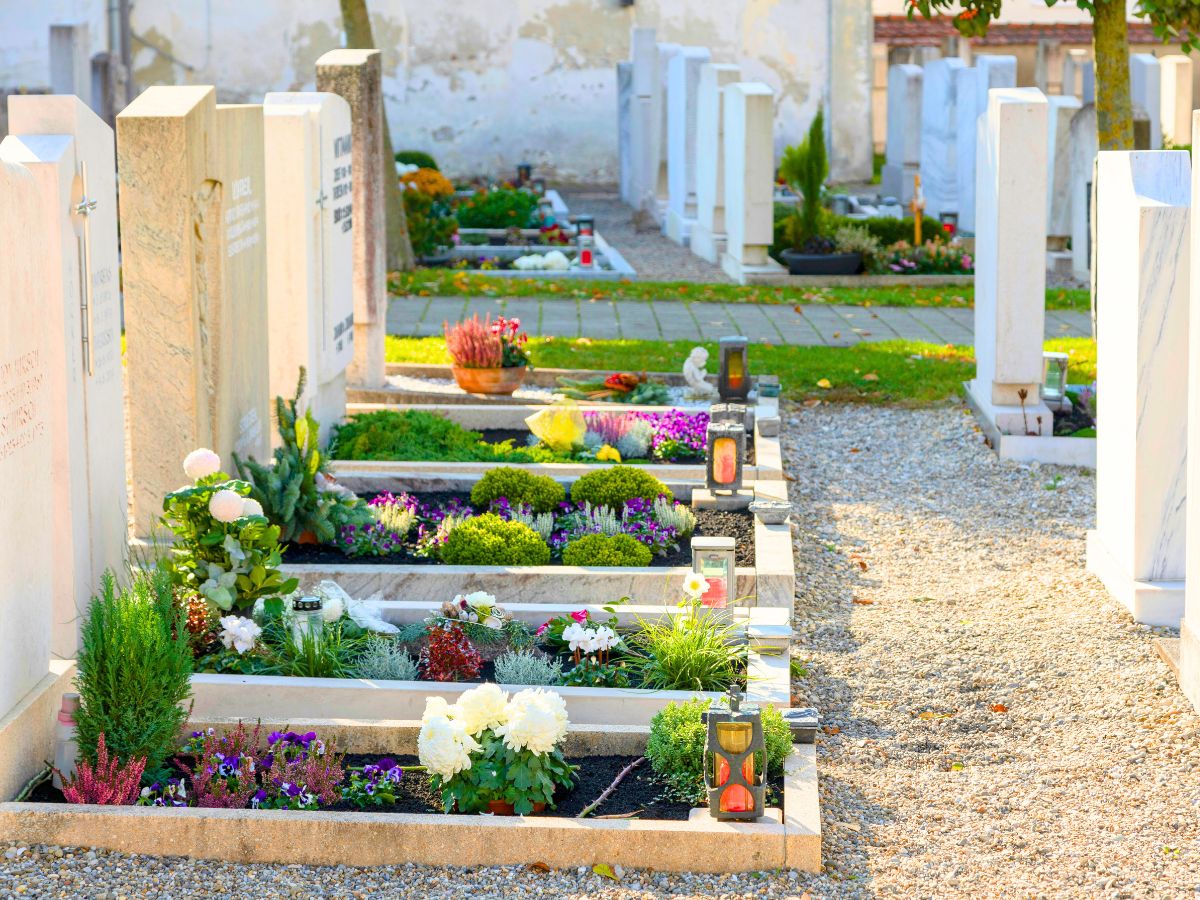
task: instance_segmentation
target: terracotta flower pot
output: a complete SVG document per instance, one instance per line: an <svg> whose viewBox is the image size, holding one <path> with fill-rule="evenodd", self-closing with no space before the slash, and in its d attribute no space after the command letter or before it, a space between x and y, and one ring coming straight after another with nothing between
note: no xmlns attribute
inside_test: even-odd
<svg viewBox="0 0 1200 900"><path fill-rule="evenodd" d="M524 382L527 372L527 366L495 368L468 368L453 366L452 371L456 382L460 388L468 393L502 395L512 395Z"/></svg>
<svg viewBox="0 0 1200 900"><path fill-rule="evenodd" d="M488 812L494 815L501 816L514 816L515 812L514 805L506 801L497 800L488 801ZM533 812L538 813L542 812L546 809L546 804L542 802L533 803Z"/></svg>
<svg viewBox="0 0 1200 900"><path fill-rule="evenodd" d="M296 538L296 544L307 545L314 545L318 543L317 535L311 530L304 530Z"/></svg>

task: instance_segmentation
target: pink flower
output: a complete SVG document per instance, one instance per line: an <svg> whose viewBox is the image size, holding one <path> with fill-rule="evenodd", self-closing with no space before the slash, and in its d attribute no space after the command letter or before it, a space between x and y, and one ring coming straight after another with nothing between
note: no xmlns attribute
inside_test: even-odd
<svg viewBox="0 0 1200 900"><path fill-rule="evenodd" d="M550 622L546 622L541 625L536 631L536 636L541 636L550 627Z"/></svg>
<svg viewBox="0 0 1200 900"><path fill-rule="evenodd" d="M586 610L580 610L570 613L570 615L576 622L581 624L586 622L588 617Z"/></svg>

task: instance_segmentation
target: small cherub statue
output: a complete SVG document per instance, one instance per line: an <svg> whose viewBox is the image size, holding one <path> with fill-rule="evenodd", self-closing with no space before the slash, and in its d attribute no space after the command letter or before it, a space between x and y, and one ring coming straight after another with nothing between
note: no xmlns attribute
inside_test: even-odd
<svg viewBox="0 0 1200 900"><path fill-rule="evenodd" d="M683 374L687 384L687 396L692 399L707 399L716 397L718 393L715 387L706 381L706 367L709 355L707 349L697 346L690 352L683 366Z"/></svg>

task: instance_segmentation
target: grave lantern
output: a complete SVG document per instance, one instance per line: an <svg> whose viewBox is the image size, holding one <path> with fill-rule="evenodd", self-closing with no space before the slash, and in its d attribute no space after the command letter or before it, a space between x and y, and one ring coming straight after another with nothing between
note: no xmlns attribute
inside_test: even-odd
<svg viewBox="0 0 1200 900"><path fill-rule="evenodd" d="M1043 359L1042 398L1048 401L1060 403L1066 398L1069 354L1058 352L1044 352Z"/></svg>
<svg viewBox="0 0 1200 900"><path fill-rule="evenodd" d="M700 599L702 606L717 608L726 608L732 600L736 600L736 540L731 537L698 536L691 539L692 571L703 576L709 586Z"/></svg>
<svg viewBox="0 0 1200 900"><path fill-rule="evenodd" d="M298 646L302 646L306 635L310 635L315 640L320 641L324 625L321 599L313 596L302 596L293 600L293 619L292 628L295 642Z"/></svg>
<svg viewBox="0 0 1200 900"><path fill-rule="evenodd" d="M716 403L711 405L709 411L710 421L720 423L745 423L747 410L746 405L735 403Z"/></svg>
<svg viewBox="0 0 1200 900"><path fill-rule="evenodd" d="M710 422L707 429L707 452L706 485L710 491L728 491L736 494L742 487L746 440L744 419L738 422Z"/></svg>
<svg viewBox="0 0 1200 900"><path fill-rule="evenodd" d="M589 215L577 215L575 221L577 235L576 239L578 251L578 260L580 267L589 269L594 267L594 217Z"/></svg>
<svg viewBox="0 0 1200 900"><path fill-rule="evenodd" d="M517 182L518 186L524 186L531 180L532 174L532 164L523 162L517 165Z"/></svg>
<svg viewBox="0 0 1200 900"><path fill-rule="evenodd" d="M718 383L719 398L726 401L739 399L744 400L748 397L750 388L750 378L748 364L748 339L743 336L722 337L719 342L720 360Z"/></svg>
<svg viewBox="0 0 1200 900"><path fill-rule="evenodd" d="M939 219L943 232L952 237L956 236L958 224L958 212L945 211L940 214Z"/></svg>
<svg viewBox="0 0 1200 900"><path fill-rule="evenodd" d="M763 816L766 786L756 766L756 754L765 762L765 748L761 712L757 706L741 707L741 695L735 684L730 688L726 705L713 704L704 714L706 733L704 778L709 800L710 815L719 820L753 820Z"/></svg>

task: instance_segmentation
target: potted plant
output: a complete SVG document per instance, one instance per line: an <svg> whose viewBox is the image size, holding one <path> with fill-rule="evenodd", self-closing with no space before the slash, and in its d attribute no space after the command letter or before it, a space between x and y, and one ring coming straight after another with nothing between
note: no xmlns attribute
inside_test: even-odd
<svg viewBox="0 0 1200 900"><path fill-rule="evenodd" d="M862 254L855 251L839 252L838 242L823 234L821 192L829 171L824 135L824 111L819 109L804 140L797 146L786 148L780 166L780 174L792 190L801 196L801 200L795 207L790 221L791 248L782 251L781 257L792 275L843 275L856 274L862 269Z"/></svg>
<svg viewBox="0 0 1200 900"><path fill-rule="evenodd" d="M511 395L524 382L529 364L529 358L524 348L528 336L520 330L520 319L499 317L493 322L488 315L482 322L476 315L452 325L444 322L444 327L447 349L453 361L452 372L458 386L468 393Z"/></svg>
<svg viewBox="0 0 1200 900"><path fill-rule="evenodd" d="M398 165L398 173L412 247L420 263L426 266L446 266L451 260L450 248L457 242L458 221L453 217L449 200L455 192L452 183L435 169L413 165Z"/></svg>

